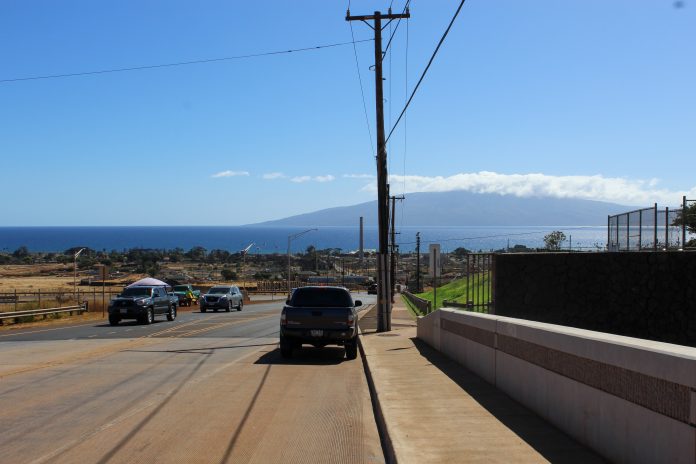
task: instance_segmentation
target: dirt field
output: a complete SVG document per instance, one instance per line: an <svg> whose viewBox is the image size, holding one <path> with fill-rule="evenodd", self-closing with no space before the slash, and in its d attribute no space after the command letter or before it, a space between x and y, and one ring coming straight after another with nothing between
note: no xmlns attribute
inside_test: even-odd
<svg viewBox="0 0 696 464"><path fill-rule="evenodd" d="M0 266L0 293L5 292L10 292L16 290L63 290L72 291L74 279L72 264L37 264L35 265L4 265ZM77 277L78 287L80 280L89 277L95 276L90 272L78 271ZM120 279L109 279L110 281L125 280L136 280L144 276L138 274L121 277ZM82 286L80 287L83 291L89 287Z"/></svg>

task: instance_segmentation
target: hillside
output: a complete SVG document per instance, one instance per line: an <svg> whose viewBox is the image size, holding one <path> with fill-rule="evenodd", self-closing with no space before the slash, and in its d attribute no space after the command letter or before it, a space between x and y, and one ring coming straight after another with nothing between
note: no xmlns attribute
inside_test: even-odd
<svg viewBox="0 0 696 464"><path fill-rule="evenodd" d="M405 226L429 225L434 226L565 226L604 225L608 215L627 211L634 208L628 206L590 200L534 197L526 198L507 195L473 193L462 191L450 192L420 193L407 194L403 206L398 205L397 212L399 216L403 209L403 220L398 216L399 221ZM350 206L331 208L257 224L267 226L346 226L355 225L360 216L365 217L365 226L377 226L377 205L375 201Z"/></svg>

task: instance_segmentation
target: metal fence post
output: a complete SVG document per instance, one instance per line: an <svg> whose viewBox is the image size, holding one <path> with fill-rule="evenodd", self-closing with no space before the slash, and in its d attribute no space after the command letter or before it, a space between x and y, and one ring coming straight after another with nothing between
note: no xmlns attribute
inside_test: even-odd
<svg viewBox="0 0 696 464"><path fill-rule="evenodd" d="M682 225L681 223L682 229L681 239L682 249L684 249L686 245L686 234L687 212L687 203L686 196L683 196L682 211L681 215L682 217Z"/></svg>
<svg viewBox="0 0 696 464"><path fill-rule="evenodd" d="M38 308L41 309L41 291L42 290L38 289Z"/></svg>
<svg viewBox="0 0 696 464"><path fill-rule="evenodd" d="M491 284L489 296L489 302L488 313L493 315L497 312L495 311L496 281L496 267L497 255L491 255L491 263L490 278Z"/></svg>
<svg viewBox="0 0 696 464"><path fill-rule="evenodd" d="M666 207L665 210L665 250L669 249L669 207Z"/></svg>
<svg viewBox="0 0 696 464"><path fill-rule="evenodd" d="M630 213L626 213L626 237L627 241L626 246L626 251L630 251Z"/></svg>
<svg viewBox="0 0 696 464"><path fill-rule="evenodd" d="M638 239L639 237L638 244L638 250L640 251L642 248L642 219L643 209L639 210L639 232Z"/></svg>
<svg viewBox="0 0 696 464"><path fill-rule="evenodd" d="M657 252L657 244L658 236L657 232L658 222L657 203L655 203L653 209L654 207L654 225L653 236L654 234L653 241L653 250Z"/></svg>
<svg viewBox="0 0 696 464"><path fill-rule="evenodd" d="M14 292L14 308L16 312L18 309L18 300L17 291L15 287Z"/></svg>
<svg viewBox="0 0 696 464"><path fill-rule="evenodd" d="M620 225L619 215L616 216L616 223L615 228L616 226L616 231L615 236L616 234L616 250L619 251L620 251L619 232L619 223Z"/></svg>

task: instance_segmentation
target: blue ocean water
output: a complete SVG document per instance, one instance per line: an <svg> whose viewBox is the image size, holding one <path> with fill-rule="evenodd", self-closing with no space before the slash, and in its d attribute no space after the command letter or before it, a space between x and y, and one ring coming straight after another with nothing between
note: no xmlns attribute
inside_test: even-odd
<svg viewBox="0 0 696 464"><path fill-rule="evenodd" d="M21 246L27 246L30 251L60 252L73 247L84 246L97 250L122 250L132 248L172 249L178 247L187 250L195 246L202 246L208 250L217 249L238 251L253 243L250 253L286 253L289 235L308 229L305 227L212 226L106 226L90 227L0 227L0 252L11 252ZM488 251L518 244L530 247L543 247L543 236L554 230L562 230L569 239L563 246L568 247L572 239L572 249L596 249L606 244L606 226L586 227L549 226L531 227L448 227L409 226L398 229L397 242L404 253L415 249L416 232L420 232L422 249L427 250L428 243L440 243L444 252L462 247L475 251ZM359 227L321 227L292 241L291 248L293 252L304 250L310 244L320 249L329 248L340 248L345 251L357 250L359 246ZM365 227L365 249L376 249L378 242L376 227Z"/></svg>

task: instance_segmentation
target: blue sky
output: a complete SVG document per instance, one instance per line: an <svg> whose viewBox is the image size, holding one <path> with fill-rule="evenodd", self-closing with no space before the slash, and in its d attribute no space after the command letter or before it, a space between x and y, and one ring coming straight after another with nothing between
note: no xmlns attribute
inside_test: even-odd
<svg viewBox="0 0 696 464"><path fill-rule="evenodd" d="M374 158L366 126L352 45L322 50L206 64L67 78L0 83L0 225L232 225L249 223L374 199ZM395 133L388 149L393 192L463 189L521 195L572 196L641 205L678 203L683 193L696 198L693 164L696 142L696 2L687 0L681 9L664 0L598 0L566 1L468 0L407 113L405 140L403 125ZM60 1L5 0L0 6L0 79L147 65L273 51L350 41L350 28L344 20L347 1L247 2L211 1ZM401 24L385 66L387 131L403 106L407 87L412 88L459 2L413 0L408 28L408 74L406 70L406 26ZM374 137L373 49L370 41L357 46L371 130ZM354 15L387 9L388 1L351 1ZM356 39L371 38L371 31L365 24L353 23ZM401 9L404 2L394 0L394 9Z"/></svg>

